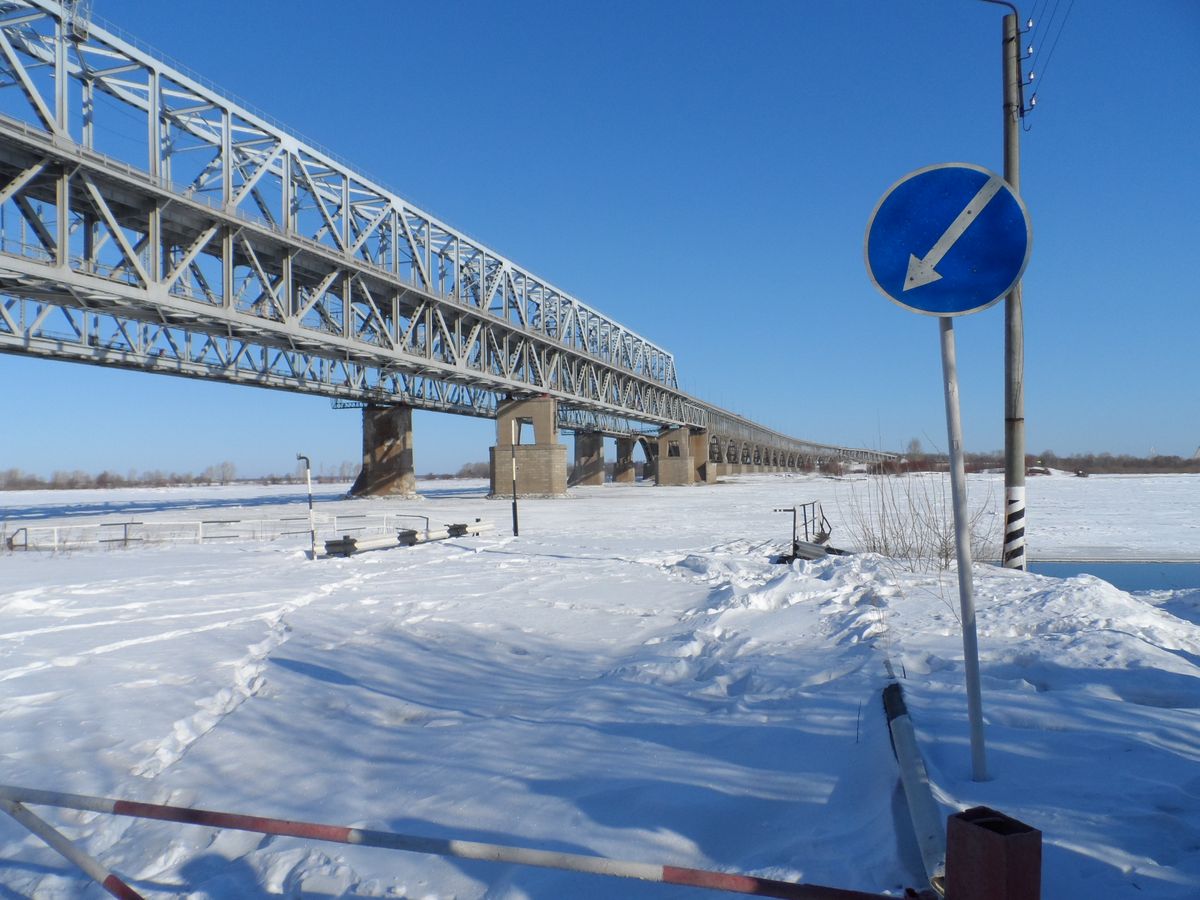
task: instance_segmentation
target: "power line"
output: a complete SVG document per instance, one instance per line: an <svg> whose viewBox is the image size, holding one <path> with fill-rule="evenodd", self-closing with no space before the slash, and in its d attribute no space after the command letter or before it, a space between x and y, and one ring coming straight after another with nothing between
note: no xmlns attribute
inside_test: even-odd
<svg viewBox="0 0 1200 900"><path fill-rule="evenodd" d="M1071 14L1075 0L1071 0L1064 15L1061 23L1055 35L1041 72L1041 80L1039 83L1038 89L1034 91L1031 97L1031 103L1036 101L1037 95L1045 81L1046 74L1053 59L1056 48Z"/></svg>
<svg viewBox="0 0 1200 900"><path fill-rule="evenodd" d="M1050 0L1046 0L1043 8L1041 20L1035 19L1035 29L1040 21L1043 25L1039 29L1039 34L1047 36L1045 41L1039 40L1038 45L1035 49L1035 53L1031 62L1031 67L1037 67L1043 57L1046 46L1052 42L1050 36L1053 30L1054 23L1058 15L1061 0L1053 0L1053 7L1050 6Z"/></svg>
<svg viewBox="0 0 1200 900"><path fill-rule="evenodd" d="M1034 5L1029 17L1033 24L1032 27L1036 27L1038 23L1042 21L1042 17L1048 4L1049 0L1035 0ZM1040 5L1041 11L1038 10Z"/></svg>

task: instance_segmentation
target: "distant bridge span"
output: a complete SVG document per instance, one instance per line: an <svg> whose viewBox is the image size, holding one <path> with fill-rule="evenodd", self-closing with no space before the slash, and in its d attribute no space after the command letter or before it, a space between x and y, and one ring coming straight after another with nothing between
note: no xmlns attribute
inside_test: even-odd
<svg viewBox="0 0 1200 900"><path fill-rule="evenodd" d="M669 463L658 467L659 481L688 482L743 467L798 468L815 458L879 460L890 453L825 445L785 436L679 391L672 354L373 182L328 153L299 139L262 114L243 108L197 78L169 66L109 28L74 18L74 4L43 0L0 0L0 351L319 394L364 403L364 473L367 489L394 487L402 453L394 444L399 433L411 469L411 408L496 418L501 448L515 421L533 422L535 444L520 447L530 491L558 493L558 428L576 432L576 464L586 469L600 435L618 436L618 465L636 437ZM534 470L553 470L543 486Z"/></svg>

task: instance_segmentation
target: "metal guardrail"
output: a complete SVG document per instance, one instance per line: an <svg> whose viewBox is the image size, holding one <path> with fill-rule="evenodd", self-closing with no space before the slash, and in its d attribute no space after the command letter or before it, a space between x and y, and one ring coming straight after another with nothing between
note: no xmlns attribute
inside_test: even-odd
<svg viewBox="0 0 1200 900"><path fill-rule="evenodd" d="M823 544L829 540L832 530L832 526L824 514L820 501L812 501L785 508L775 508L772 512L791 512L793 517L792 542L794 548L800 537L800 530L803 529L803 540L808 543Z"/></svg>
<svg viewBox="0 0 1200 900"><path fill-rule="evenodd" d="M307 516L292 516L275 519L205 519L186 521L127 520L43 525L21 525L9 532L6 525L0 522L0 541L9 551L58 551L109 547L151 543L201 543L224 540L241 541L249 540L272 541L295 537L310 537ZM318 536L369 535L393 534L416 518L423 521L425 535L430 533L430 518L425 515L386 511L382 512L315 516L314 522Z"/></svg>

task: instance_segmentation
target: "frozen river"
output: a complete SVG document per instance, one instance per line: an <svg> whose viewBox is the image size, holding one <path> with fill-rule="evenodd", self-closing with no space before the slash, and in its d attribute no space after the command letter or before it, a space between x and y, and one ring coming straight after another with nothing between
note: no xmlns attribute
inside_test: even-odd
<svg viewBox="0 0 1200 900"><path fill-rule="evenodd" d="M568 499L521 501L521 537L510 536L508 502L486 501L484 483L427 482L423 501L348 501L333 487L318 492L320 516L394 513L428 516L436 524L484 518L497 526L490 534L339 559L306 560L307 535L0 555L0 746L6 782L34 787L704 868L898 895L922 881L879 698L890 666L900 676L942 812L986 803L1044 831L1046 897L1182 898L1200 895L1200 589L1170 588L1128 593L1087 574L1060 578L975 567L990 782L971 782L954 573L914 571L902 562L865 554L781 567L768 561L790 538L790 518L771 509L820 499L840 545L854 550L853 513L878 486L870 477L744 476L712 487L660 488L642 484L573 489ZM39 808L66 835L149 897L219 898L328 896L432 898L681 898L704 895L692 889ZM1030 551L1035 559L1197 559L1200 477L1066 477L1057 475L1029 480ZM137 517L137 521L288 520L306 511L296 487L0 493L4 529ZM89 898L104 894L6 816L0 822L0 897ZM999 478L973 475L972 494L981 529L995 520Z"/></svg>

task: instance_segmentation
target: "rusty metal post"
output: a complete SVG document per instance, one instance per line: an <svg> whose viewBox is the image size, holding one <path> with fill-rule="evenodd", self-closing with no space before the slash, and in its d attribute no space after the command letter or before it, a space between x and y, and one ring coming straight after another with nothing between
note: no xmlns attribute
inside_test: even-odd
<svg viewBox="0 0 1200 900"><path fill-rule="evenodd" d="M1039 830L992 809L980 806L950 816L947 823L947 844L945 894L946 900L1041 900L1042 836Z"/></svg>

